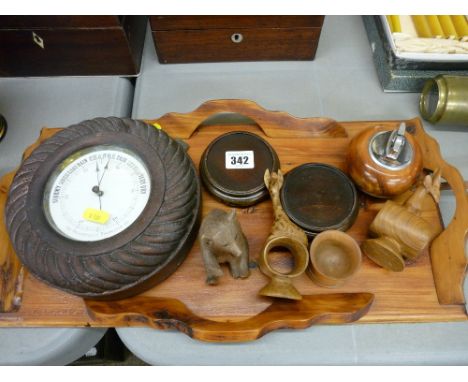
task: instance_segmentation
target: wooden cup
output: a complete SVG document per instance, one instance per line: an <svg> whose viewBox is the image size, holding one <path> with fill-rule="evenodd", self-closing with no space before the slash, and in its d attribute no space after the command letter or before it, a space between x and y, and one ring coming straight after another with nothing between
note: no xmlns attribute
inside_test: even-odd
<svg viewBox="0 0 468 382"><path fill-rule="evenodd" d="M348 279L354 275L360 266L362 257L360 248L357 242L350 236L343 232L335 230L329 230L318 234L312 242L309 253L310 255L310 260L307 272L308 276L318 285L331 288L340 286Z"/></svg>

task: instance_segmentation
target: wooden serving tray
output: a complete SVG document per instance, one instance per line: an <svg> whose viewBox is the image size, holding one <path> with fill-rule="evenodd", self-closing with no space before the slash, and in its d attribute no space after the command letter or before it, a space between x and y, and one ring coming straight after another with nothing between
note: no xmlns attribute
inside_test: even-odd
<svg viewBox="0 0 468 382"><path fill-rule="evenodd" d="M8 281L0 291L0 297L14 307L22 296L22 304L17 312L0 313L0 326L92 326L96 327L147 326L164 329L179 329L194 338L209 341L243 341L255 339L272 330L285 327L303 328L315 323L342 323L356 321L365 323L396 322L467 321L462 287L466 268L464 243L468 225L468 201L463 180L456 169L442 160L437 142L426 134L419 119L413 119L405 122L422 147L424 168L431 170L441 168L443 177L454 191L457 205L454 219L433 242L430 249L399 273L394 273L379 267L364 256L360 271L343 286L332 290L316 286L305 274L293 282L304 297L300 302L276 300L256 295L268 280L258 269L253 269L247 280L233 280L227 269L218 286L205 286L205 273L199 246L197 241L185 261L175 273L164 282L142 294L128 299L109 302L87 301L47 286L29 275L25 275L23 288L20 283L21 269L9 244L3 221L0 224L0 264L4 280ZM215 100L207 102L191 113L184 114L170 113L149 122L158 125L174 138L184 139L190 147L188 152L197 166L203 151L212 140L227 131L240 130L252 132L261 136L271 144L278 154L283 173L305 162L319 162L331 164L346 171L346 152L350 139L365 128L377 125L397 127L401 121L348 122L338 123L330 119L320 118L299 119L285 113L266 111L253 102L244 100ZM237 210L238 219L249 242L251 260L255 260L271 228L273 217L271 202L267 200L252 207ZM361 194L359 216L348 232L360 243L367 237L369 225L384 201ZM239 113L251 119L252 124L203 124L206 119L221 113ZM423 217L443 229L440 213L434 201L428 197L424 206ZM213 208L229 209L203 190L203 216ZM10 175L3 178L0 191L0 211L2 215L8 186L12 179ZM57 129L43 129L40 141L55 133ZM397 201L402 203L408 195L401 195Z"/></svg>

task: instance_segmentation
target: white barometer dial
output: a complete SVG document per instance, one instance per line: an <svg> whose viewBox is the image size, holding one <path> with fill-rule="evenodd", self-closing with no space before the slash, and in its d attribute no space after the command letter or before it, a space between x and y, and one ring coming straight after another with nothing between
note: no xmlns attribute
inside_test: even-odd
<svg viewBox="0 0 468 382"><path fill-rule="evenodd" d="M81 150L73 154L64 160L49 177L44 192L43 206L46 218L55 231L72 240L84 242L92 242L107 239L120 233L137 220L147 205L151 191L151 180L149 172L145 164L137 154L125 148L113 145L100 145Z"/></svg>

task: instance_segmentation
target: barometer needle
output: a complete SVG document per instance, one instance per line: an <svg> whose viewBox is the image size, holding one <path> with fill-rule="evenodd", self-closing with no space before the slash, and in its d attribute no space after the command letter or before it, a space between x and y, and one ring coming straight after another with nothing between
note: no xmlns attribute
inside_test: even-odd
<svg viewBox="0 0 468 382"><path fill-rule="evenodd" d="M97 161L96 162L96 179L99 184L99 169Z"/></svg>
<svg viewBox="0 0 468 382"><path fill-rule="evenodd" d="M99 167L97 161L96 164L96 175L97 185L92 188L92 191L98 196L99 202L99 209L102 210L101 195L102 197L103 193L100 189L99 187L105 172L105 171L108 167L108 166L110 159L109 160L104 168L104 171L101 177L101 179L99 179Z"/></svg>
<svg viewBox="0 0 468 382"><path fill-rule="evenodd" d="M98 182L98 187L99 187L102 181L107 169L108 169L108 166L111 159L109 159L104 168L104 170L100 180Z"/></svg>

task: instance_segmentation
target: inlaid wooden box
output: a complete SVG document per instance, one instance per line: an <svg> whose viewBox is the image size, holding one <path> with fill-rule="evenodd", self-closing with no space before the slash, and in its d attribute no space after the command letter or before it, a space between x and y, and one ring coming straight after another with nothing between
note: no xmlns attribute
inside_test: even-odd
<svg viewBox="0 0 468 382"><path fill-rule="evenodd" d="M313 60L318 44L324 18L324 16L313 16L150 16L150 23L158 58L161 63L220 62L225 61L306 60Z"/></svg>
<svg viewBox="0 0 468 382"><path fill-rule="evenodd" d="M46 76L69 75L135 75L139 73L142 52L147 21L147 17L143 16L0 16L0 76Z"/></svg>

